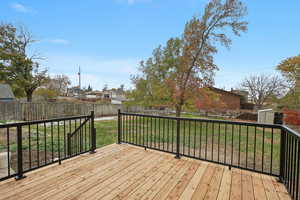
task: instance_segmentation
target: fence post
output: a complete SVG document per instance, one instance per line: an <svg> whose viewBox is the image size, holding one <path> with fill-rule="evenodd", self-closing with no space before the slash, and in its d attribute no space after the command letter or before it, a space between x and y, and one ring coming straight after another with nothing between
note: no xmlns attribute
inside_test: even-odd
<svg viewBox="0 0 300 200"><path fill-rule="evenodd" d="M177 126L176 137L177 135L176 143L177 147L176 148L176 154L175 158L178 159L180 159L180 119L177 119Z"/></svg>
<svg viewBox="0 0 300 200"><path fill-rule="evenodd" d="M96 151L95 152L96 148L96 129L94 125L94 116L95 118L94 113L94 111L91 111L91 134L92 144L90 153L95 153Z"/></svg>
<svg viewBox="0 0 300 200"><path fill-rule="evenodd" d="M22 149L23 151L22 146L22 127L23 126L19 125L17 127L17 174L15 178L17 180L19 180L25 178L25 176L23 174L23 154Z"/></svg>
<svg viewBox="0 0 300 200"><path fill-rule="evenodd" d="M121 119L121 112L119 108L118 110L118 144L121 144L121 135L122 133L121 128L122 124Z"/></svg>
<svg viewBox="0 0 300 200"><path fill-rule="evenodd" d="M286 141L286 132L282 129L284 128L281 128L280 145L280 170L279 181L282 182L283 182L284 177L285 175L284 176L285 166L285 158L286 160L285 156L286 146L285 147Z"/></svg>

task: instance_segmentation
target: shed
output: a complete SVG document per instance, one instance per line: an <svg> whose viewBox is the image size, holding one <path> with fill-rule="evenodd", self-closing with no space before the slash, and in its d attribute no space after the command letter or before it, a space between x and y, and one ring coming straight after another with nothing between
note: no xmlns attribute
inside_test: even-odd
<svg viewBox="0 0 300 200"><path fill-rule="evenodd" d="M271 109L266 109L264 110L259 110L258 113L258 123L274 124L274 111Z"/></svg>
<svg viewBox="0 0 300 200"><path fill-rule="evenodd" d="M14 101L15 99L15 97L10 86L7 84L0 84L0 102Z"/></svg>

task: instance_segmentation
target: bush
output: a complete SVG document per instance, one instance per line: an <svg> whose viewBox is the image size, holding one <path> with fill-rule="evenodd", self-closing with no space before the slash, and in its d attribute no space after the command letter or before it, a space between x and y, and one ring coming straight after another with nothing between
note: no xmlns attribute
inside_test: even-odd
<svg viewBox="0 0 300 200"><path fill-rule="evenodd" d="M294 110L285 109L283 110L284 116L284 120L285 124L292 125L300 125L300 111Z"/></svg>

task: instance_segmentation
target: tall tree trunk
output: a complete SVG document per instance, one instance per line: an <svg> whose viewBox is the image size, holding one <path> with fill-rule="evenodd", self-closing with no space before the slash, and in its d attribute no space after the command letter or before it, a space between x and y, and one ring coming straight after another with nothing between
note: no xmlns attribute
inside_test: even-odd
<svg viewBox="0 0 300 200"><path fill-rule="evenodd" d="M32 102L32 100L33 92L31 91L26 91L27 101L28 102Z"/></svg>
<svg viewBox="0 0 300 200"><path fill-rule="evenodd" d="M176 105L176 117L180 117L182 108L182 105Z"/></svg>

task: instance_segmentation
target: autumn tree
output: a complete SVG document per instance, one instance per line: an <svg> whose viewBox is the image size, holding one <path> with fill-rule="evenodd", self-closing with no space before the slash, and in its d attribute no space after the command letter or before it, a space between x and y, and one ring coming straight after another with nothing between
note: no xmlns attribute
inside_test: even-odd
<svg viewBox="0 0 300 200"><path fill-rule="evenodd" d="M281 72L281 73L287 80L290 84L290 87L293 89L295 87L297 78L297 68L299 71L300 67L300 55L292 57L291 57L284 60L278 65L277 65L276 69ZM298 79L300 75L298 73Z"/></svg>
<svg viewBox="0 0 300 200"><path fill-rule="evenodd" d="M250 97L258 109L262 107L268 98L274 97L283 97L286 92L286 88L285 81L281 78L279 76L273 75L268 75L262 74L260 75L254 75L247 77L241 82L240 87L243 91L244 90L248 91Z"/></svg>
<svg viewBox="0 0 300 200"><path fill-rule="evenodd" d="M0 76L2 80L5 80L5 82L13 86L14 89L23 92L27 97L27 101L32 101L32 96L34 91L48 80L47 70L40 70L40 64L36 61L40 58L36 55L29 56L28 51L28 47L35 42L32 35L21 25L17 30L13 25L7 24L1 24L0 27Z"/></svg>
<svg viewBox="0 0 300 200"><path fill-rule="evenodd" d="M133 77L133 82L136 86L136 90L134 96L147 102L152 104L156 103L167 104L174 107L176 111L176 116L180 116L183 107L197 92L198 88L209 86L213 84L215 71L218 69L214 62L214 55L218 52L217 45L218 43L228 48L231 46L232 41L227 33L228 29L232 31L234 35L240 36L241 32L247 31L247 22L242 20L246 13L246 8L242 2L238 0L212 0L206 5L202 17L193 17L186 25L184 31L183 36L179 38L171 38L167 43L165 47L159 47L153 51L153 55L145 62L141 62L140 69L142 75Z"/></svg>

